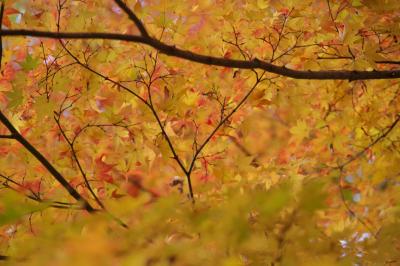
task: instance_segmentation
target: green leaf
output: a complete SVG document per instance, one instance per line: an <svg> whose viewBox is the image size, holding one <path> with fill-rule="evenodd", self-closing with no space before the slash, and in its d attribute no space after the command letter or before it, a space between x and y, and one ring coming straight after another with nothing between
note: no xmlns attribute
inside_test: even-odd
<svg viewBox="0 0 400 266"><path fill-rule="evenodd" d="M19 194L13 191L9 190L1 194L0 207L1 205L0 212L0 226L3 225L8 224L17 220L28 214L42 210L48 207L48 204L40 203L35 203L31 201L27 201Z"/></svg>
<svg viewBox="0 0 400 266"><path fill-rule="evenodd" d="M39 65L39 60L36 58L34 58L30 55L28 55L25 59L25 61L20 64L24 70L28 71L32 70Z"/></svg>
<svg viewBox="0 0 400 266"><path fill-rule="evenodd" d="M9 101L8 106L8 108L14 109L15 108L22 104L23 100L23 94L22 89L19 88L21 87L13 87L13 90L7 93L6 94L7 97Z"/></svg>
<svg viewBox="0 0 400 266"><path fill-rule="evenodd" d="M307 183L303 188L301 195L301 201L300 205L305 211L312 212L318 209L324 208L325 206L326 194L324 190L324 184L321 182L313 182L311 183Z"/></svg>
<svg viewBox="0 0 400 266"><path fill-rule="evenodd" d="M288 184L285 183L280 186L263 193L254 199L255 203L255 206L258 206L261 215L265 218L270 218L270 216L277 214L284 207L288 204L292 197L292 190L291 192L292 187Z"/></svg>
<svg viewBox="0 0 400 266"><path fill-rule="evenodd" d="M351 190L347 189L343 189L342 191L344 200L348 201L352 201L353 197L353 192Z"/></svg>
<svg viewBox="0 0 400 266"><path fill-rule="evenodd" d="M52 112L55 108L55 106L54 102L49 101L45 95L43 95L41 96L36 98L35 103L35 109L39 120L43 118L47 115L52 114Z"/></svg>

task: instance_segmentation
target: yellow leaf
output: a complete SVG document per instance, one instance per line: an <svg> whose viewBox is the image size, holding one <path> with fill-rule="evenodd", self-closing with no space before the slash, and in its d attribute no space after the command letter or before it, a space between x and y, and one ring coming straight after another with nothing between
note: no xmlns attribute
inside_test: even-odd
<svg viewBox="0 0 400 266"><path fill-rule="evenodd" d="M185 96L183 97L183 101L185 104L190 106L197 102L198 96L198 94L194 92L187 92Z"/></svg>
<svg viewBox="0 0 400 266"><path fill-rule="evenodd" d="M55 103L51 101L48 100L45 95L43 95L41 96L36 98L35 101L35 109L39 120L43 119L46 115L52 115L52 113L55 108Z"/></svg>
<svg viewBox="0 0 400 266"><path fill-rule="evenodd" d="M304 120L298 120L296 126L295 126L290 129L290 133L298 140L300 141L309 136L309 132L310 130L308 126Z"/></svg>
<svg viewBox="0 0 400 266"><path fill-rule="evenodd" d="M257 0L257 6L262 9L264 9L268 7L269 3L269 1L267 0Z"/></svg>

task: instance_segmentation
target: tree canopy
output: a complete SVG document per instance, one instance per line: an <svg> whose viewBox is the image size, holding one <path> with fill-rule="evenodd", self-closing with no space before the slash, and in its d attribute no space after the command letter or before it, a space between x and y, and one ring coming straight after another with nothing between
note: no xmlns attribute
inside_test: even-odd
<svg viewBox="0 0 400 266"><path fill-rule="evenodd" d="M1 24L0 125L0 259L9 264L53 265L191 265L396 265L400 263L400 54L400 2L396 0L263 0L246 1L202 0L178 1L154 0L18 0L2 2L0 17Z"/></svg>

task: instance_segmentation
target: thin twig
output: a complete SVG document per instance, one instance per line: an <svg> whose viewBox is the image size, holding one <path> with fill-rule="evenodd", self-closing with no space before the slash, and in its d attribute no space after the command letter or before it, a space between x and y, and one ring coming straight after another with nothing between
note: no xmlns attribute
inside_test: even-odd
<svg viewBox="0 0 400 266"><path fill-rule="evenodd" d="M244 103L252 93L260 82L264 81L263 80L262 78L265 73L265 71L259 78L257 74L255 85L254 84L246 94L231 112L222 119L214 129L203 142L196 151L192 159L188 170L187 171L187 175L189 184L189 189L192 193L192 188L191 181L190 177L194 167L196 161L198 157L202 151L206 146L212 138L218 131L230 118Z"/></svg>
<svg viewBox="0 0 400 266"><path fill-rule="evenodd" d="M85 209L89 212L93 212L94 209L87 200L82 197L69 183L53 165L33 146L20 134L12 124L0 110L0 120L3 124L13 135L15 140L17 141L37 159L52 175L69 193L70 195L78 201L82 202Z"/></svg>
<svg viewBox="0 0 400 266"><path fill-rule="evenodd" d="M33 146L19 133L13 125L0 110L0 120L3 124L10 132L14 139L24 146L24 148L30 152L36 159L42 163L42 164L53 176L69 193L72 197L79 201L83 203L83 207L89 212L93 212L95 209L91 206L89 202L78 193L52 164ZM4 1L2 1L1 12L4 11ZM0 49L0 59L2 56L4 50ZM2 39L0 35L0 43L2 43ZM0 21L0 26L2 23L1 19ZM2 19L2 12L0 18ZM0 48L2 48L2 45L0 45Z"/></svg>
<svg viewBox="0 0 400 266"><path fill-rule="evenodd" d="M395 120L382 135L377 138L371 143L359 152L352 156L347 161L343 163L338 165L335 169L342 169L349 164L360 157L367 151L370 149L379 142L383 140L386 136L388 136L390 132L394 129L399 122L400 120L400 114L398 114L396 119Z"/></svg>

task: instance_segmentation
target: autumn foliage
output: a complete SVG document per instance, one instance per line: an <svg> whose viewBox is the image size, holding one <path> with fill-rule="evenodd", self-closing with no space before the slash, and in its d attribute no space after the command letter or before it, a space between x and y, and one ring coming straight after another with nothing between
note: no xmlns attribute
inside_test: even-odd
<svg viewBox="0 0 400 266"><path fill-rule="evenodd" d="M245 1L201 0L179 1L153 0L38 0L2 0L1 17L0 136L0 261L12 265L373 265L400 265L400 62L400 2L396 0L263 0Z"/></svg>

